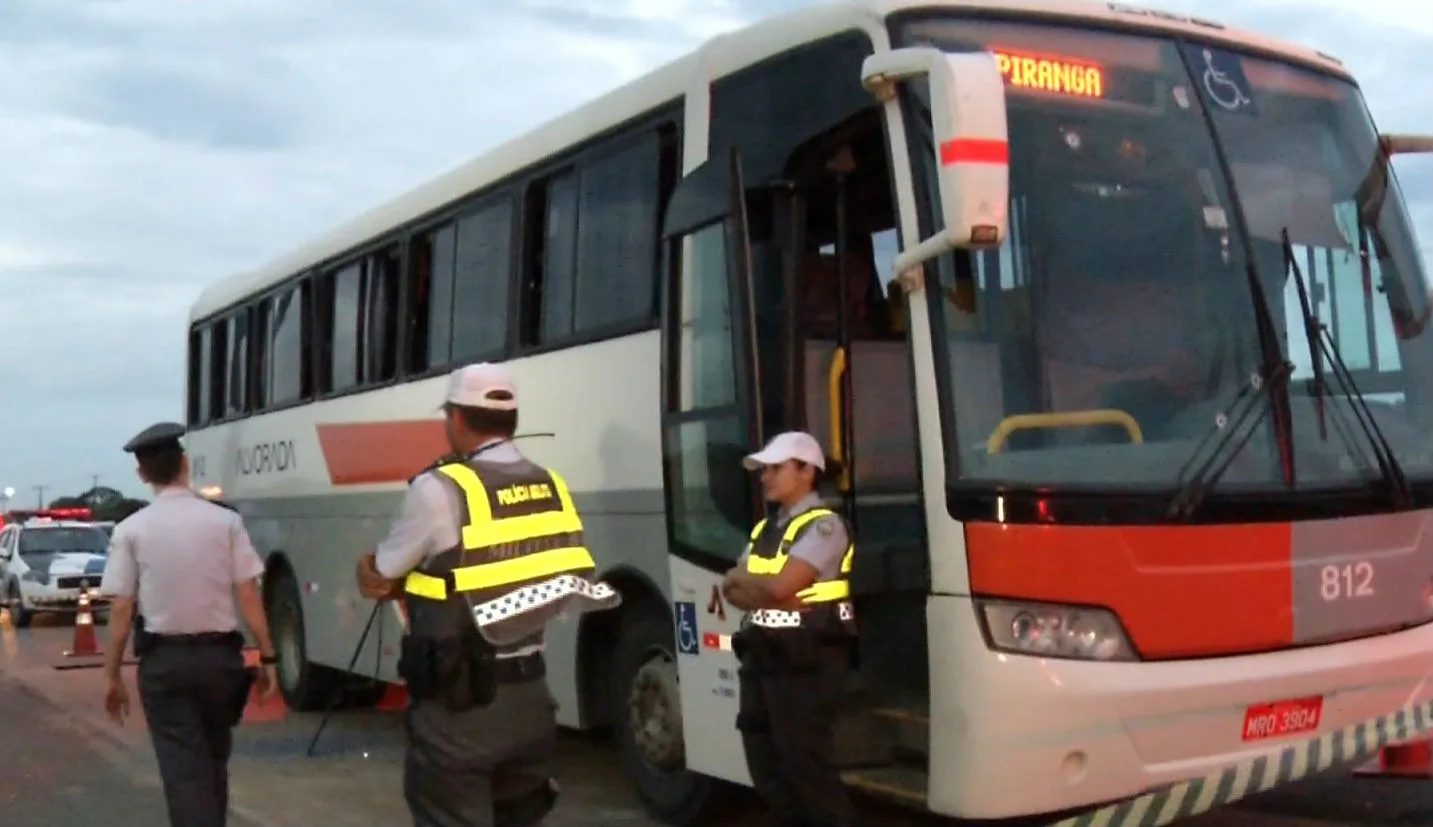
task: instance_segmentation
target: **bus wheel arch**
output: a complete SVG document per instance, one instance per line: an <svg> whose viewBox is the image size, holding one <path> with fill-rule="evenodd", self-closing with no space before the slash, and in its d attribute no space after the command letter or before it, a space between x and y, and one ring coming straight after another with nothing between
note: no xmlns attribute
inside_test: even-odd
<svg viewBox="0 0 1433 827"><path fill-rule="evenodd" d="M620 637L624 617L634 611L654 611L663 604L662 592L645 574L631 567L619 566L605 573L601 579L618 590L622 597L622 605L614 611L588 613L581 616L578 635L579 667L578 671L579 693L584 729L612 727L616 722L613 716L613 690L615 685L611 668Z"/></svg>
<svg viewBox="0 0 1433 827"><path fill-rule="evenodd" d="M335 675L331 669L309 661L302 598L299 582L285 554L277 551L267 555L263 584L264 606L278 660L277 669L281 693L287 706L294 711L312 711L323 708L331 697Z"/></svg>
<svg viewBox="0 0 1433 827"><path fill-rule="evenodd" d="M673 616L663 597L639 575L608 575L603 578L619 588L624 596L623 605L610 620L582 629L583 656L606 659L584 664L584 677L599 673L608 677L608 686L597 696L605 710L604 720L611 724L625 774L634 783L646 809L661 822L674 825L696 825L707 819L717 798L717 780L686 770L682 726L681 702L677 677ZM599 644L586 649L587 642Z"/></svg>

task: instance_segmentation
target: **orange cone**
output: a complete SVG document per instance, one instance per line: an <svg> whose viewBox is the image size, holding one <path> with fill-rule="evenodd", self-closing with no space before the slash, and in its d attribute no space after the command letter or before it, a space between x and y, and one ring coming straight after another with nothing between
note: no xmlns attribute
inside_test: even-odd
<svg viewBox="0 0 1433 827"><path fill-rule="evenodd" d="M376 705L375 710L384 712L405 710L408 704L408 694L405 686L397 684L387 684L383 695Z"/></svg>
<svg viewBox="0 0 1433 827"><path fill-rule="evenodd" d="M1357 777L1371 777L1421 779L1433 779L1433 740L1422 740L1386 747L1381 750L1377 760L1352 772Z"/></svg>
<svg viewBox="0 0 1433 827"><path fill-rule="evenodd" d="M251 689L243 714L242 723L246 724L257 723L272 723L284 720L287 714L287 708L281 693L276 692L272 699L264 699L257 682ZM244 654L246 667L259 667L259 651L255 649L245 649Z"/></svg>
<svg viewBox="0 0 1433 827"><path fill-rule="evenodd" d="M73 642L73 648L64 652L65 657L76 657L97 656L102 654L97 641L88 589L82 589L79 595Z"/></svg>

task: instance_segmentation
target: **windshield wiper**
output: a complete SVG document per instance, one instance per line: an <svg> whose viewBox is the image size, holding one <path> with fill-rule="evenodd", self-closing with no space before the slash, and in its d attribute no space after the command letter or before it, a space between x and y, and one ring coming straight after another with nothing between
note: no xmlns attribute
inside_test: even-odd
<svg viewBox="0 0 1433 827"><path fill-rule="evenodd" d="M1288 381L1294 366L1283 356L1267 300L1253 265L1249 262L1244 269L1252 305L1261 361L1260 369L1252 374L1227 407L1216 414L1213 426L1200 441L1176 477L1180 482L1166 512L1168 519L1187 520L1195 513L1209 492L1248 443L1260 418L1250 419L1260 400L1267 399L1273 422L1284 482L1291 488L1294 483L1292 428L1289 406Z"/></svg>
<svg viewBox="0 0 1433 827"><path fill-rule="evenodd" d="M1357 385L1328 329L1313 312L1303 274L1297 263L1288 231L1285 227L1281 232L1286 273L1294 278L1299 296L1306 337L1310 351L1313 376L1309 383L1319 418L1320 439L1326 439L1325 414L1325 397L1328 391L1324 377L1323 360L1327 358L1360 427L1373 450L1382 481L1387 485L1394 505L1400 508L1411 507L1412 493L1405 474L1397 460L1391 445L1383 434ZM1340 435L1352 449L1354 444L1341 418L1338 422ZM1364 465L1367 461L1359 452L1351 450Z"/></svg>
<svg viewBox="0 0 1433 827"><path fill-rule="evenodd" d="M1268 410L1272 411L1275 402L1272 396L1273 389L1286 384L1294 366L1286 360L1267 362L1261 370L1252 374L1227 407L1216 414L1213 428L1205 434L1176 477L1182 482L1166 511L1167 517L1184 521L1194 514L1206 496L1250 440L1262 415L1256 416L1261 401L1268 399Z"/></svg>

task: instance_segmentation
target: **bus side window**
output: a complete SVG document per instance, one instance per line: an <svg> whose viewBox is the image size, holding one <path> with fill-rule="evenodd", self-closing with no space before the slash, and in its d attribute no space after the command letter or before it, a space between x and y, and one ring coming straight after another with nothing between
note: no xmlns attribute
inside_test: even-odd
<svg viewBox="0 0 1433 827"><path fill-rule="evenodd" d="M262 411L270 403L269 392L269 382L272 359L269 345L272 332L272 321L274 297L268 297L251 306L250 310L252 327L249 348L249 388L247 409L252 412Z"/></svg>
<svg viewBox="0 0 1433 827"><path fill-rule="evenodd" d="M451 280L451 357L457 362L471 362L501 356L507 342L510 275L512 267L514 208L513 197L504 193L458 219Z"/></svg>
<svg viewBox="0 0 1433 827"><path fill-rule="evenodd" d="M247 308L238 311L230 316L229 332L230 336L229 340L227 372L229 376L225 409L226 415L233 416L241 415L247 411L247 392L250 386L249 379L249 350L250 316Z"/></svg>
<svg viewBox="0 0 1433 827"><path fill-rule="evenodd" d="M408 276L404 285L408 311L402 323L403 350L406 359L401 371L406 375L420 374L430 366L430 345L432 333L433 269L433 233L415 234L409 241L409 259Z"/></svg>
<svg viewBox="0 0 1433 827"><path fill-rule="evenodd" d="M223 419L225 413L228 364L227 357L229 320L225 318L212 323L210 327L210 346L208 364L210 381L206 389L208 396L208 421Z"/></svg>
<svg viewBox="0 0 1433 827"><path fill-rule="evenodd" d="M328 275L325 280L329 285L326 338L329 353L323 363L325 383L322 388L325 392L341 392L353 387L358 381L360 364L361 300L361 264L354 262Z"/></svg>
<svg viewBox="0 0 1433 827"><path fill-rule="evenodd" d="M266 405L281 405L306 397L311 390L309 371L306 367L307 349L304 344L303 323L309 292L309 284L305 282L285 290L272 299L268 337L268 376Z"/></svg>
<svg viewBox="0 0 1433 827"><path fill-rule="evenodd" d="M537 345L566 336L572 329L572 300L575 272L576 212L577 192L574 173L569 169L531 184L525 197L524 209L526 214L524 238L520 333L520 345Z"/></svg>
<svg viewBox="0 0 1433 827"><path fill-rule="evenodd" d="M364 364L361 380L365 384L382 383L395 377L397 368L398 298L400 267L400 247L396 244L387 247L369 257L365 267L363 315L365 319L363 340Z"/></svg>
<svg viewBox="0 0 1433 827"><path fill-rule="evenodd" d="M210 415L210 386L212 374L211 356L212 328L209 324L192 330L190 334L188 393L188 422L191 427L198 427L208 423Z"/></svg>

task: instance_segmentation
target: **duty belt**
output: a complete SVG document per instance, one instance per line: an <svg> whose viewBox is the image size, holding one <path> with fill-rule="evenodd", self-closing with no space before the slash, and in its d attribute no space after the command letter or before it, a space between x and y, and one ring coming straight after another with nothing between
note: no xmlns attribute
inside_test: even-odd
<svg viewBox="0 0 1433 827"><path fill-rule="evenodd" d="M768 628L800 628L803 624L806 613L802 612L770 609L761 609L754 612L749 616L752 624ZM840 621L849 621L854 619L854 610L849 601L842 601L837 606Z"/></svg>

